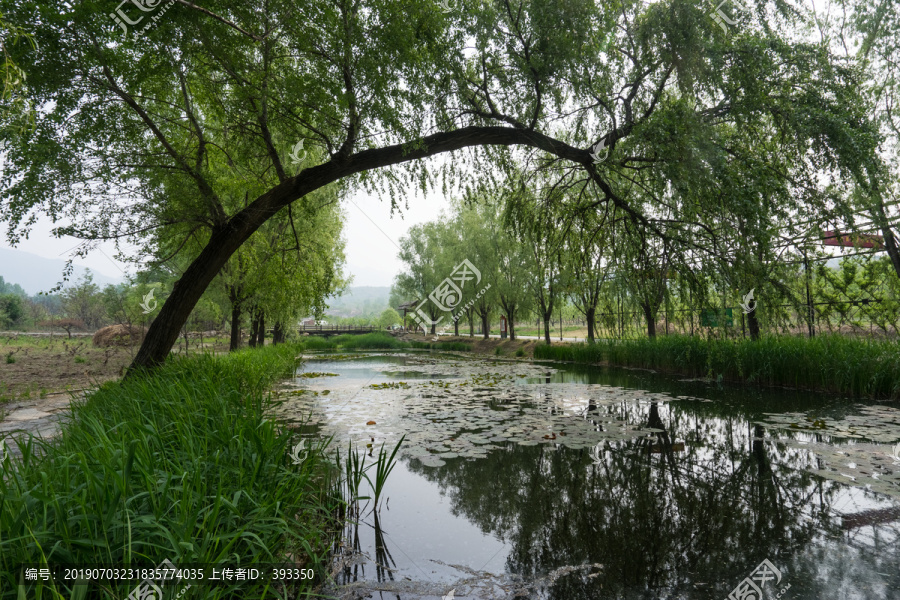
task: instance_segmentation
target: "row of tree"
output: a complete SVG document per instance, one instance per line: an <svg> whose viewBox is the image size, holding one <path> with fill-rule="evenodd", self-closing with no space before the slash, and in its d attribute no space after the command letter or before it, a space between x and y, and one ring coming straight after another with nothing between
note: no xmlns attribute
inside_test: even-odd
<svg viewBox="0 0 900 600"><path fill-rule="evenodd" d="M402 198L410 187L473 186L524 171L546 177L515 192L533 202L514 211L518 236L543 223L549 228L584 214L585 231L604 231L620 262L630 256L646 286L637 296L649 315L661 296L661 264L719 279L718 286L747 289L784 264L776 238L800 236L804 220L844 224L860 213L882 235L897 273L900 267L891 203L897 198L897 56L900 16L895 1L841 0L824 9L774 0L733 6L731 29L712 21L708 6L689 0L598 2L591 0L460 0L450 11L437 11L433 0L389 2L275 0L262 6L210 0L202 7L176 2L139 37L97 14L93 3L0 0L1 25L11 41L24 28L35 43L3 43L4 60L20 75L0 102L0 136L8 143L0 186L0 217L11 240L24 235L40 214L63 222L56 232L88 240L129 239L176 276L133 366L152 367L165 359L192 312L216 280L233 288L234 306L260 329L284 319L277 293L258 306L254 285L239 274L267 271L268 262L311 261L298 297L312 305L339 286L335 245L311 243L298 228L299 214L314 212L357 185ZM536 311L546 315L562 284L566 257L548 253L553 240L534 255L544 286L531 292ZM151 14L125 5L121 14L148 24ZM453 153L439 174L424 159ZM327 249L331 256L316 264L315 248ZM507 311L520 310L506 293ZM699 265L732 264L728 270Z"/></svg>
<svg viewBox="0 0 900 600"><path fill-rule="evenodd" d="M284 237L263 231L246 243L226 266L193 309L181 332L230 329L230 349L240 348L243 331L250 330L249 341L251 347L265 342L267 321L273 325L273 342L283 342L288 330L296 325L300 317L325 310L324 296L339 291L344 282L340 274L343 258L340 236L342 220L331 203L329 210L320 210L297 219L293 226L303 234L307 246L301 249L282 247ZM0 277L0 328L54 327L64 329L69 333L75 330L96 330L110 324L144 327L150 323L181 275L178 268L180 253L169 260L159 260L152 268L141 270L131 283L99 287L89 270L80 280L56 293L28 296L19 285L5 283ZM161 242L158 247L163 253L168 245ZM274 227L280 223L276 220L269 224Z"/></svg>
<svg viewBox="0 0 900 600"><path fill-rule="evenodd" d="M758 338L764 325L770 331L790 331L796 322L833 330L857 322L848 315L862 304L868 319L886 333L896 334L900 325L900 283L889 257L874 251L842 260L839 267L829 266L822 241L824 223L803 223L796 217L808 207L794 201L794 210L754 221L759 226L751 227L745 214L724 213L705 227L681 227L677 219L659 220L660 236L650 236L619 208L597 213L591 200L577 197L585 190L538 186L542 176L523 176L490 190L482 189L454 202L451 214L414 228L401 242L400 257L406 268L395 280L391 303L417 302L427 318L418 318L434 332L438 321L451 322L468 321L471 333L476 318L485 337L501 315L507 319L510 337L515 338L517 323L536 318L542 320L545 339L549 344L552 316L564 306L578 310L587 325L587 339L594 340L598 326L621 336L632 335L630 314L641 313L647 337L655 337L661 316L677 330L691 332L704 326L716 326L726 336L739 331L726 329L743 311L750 337ZM452 298L452 310L431 299L436 290L452 289L453 269L466 259L476 266L489 290L476 296L472 288ZM806 241L776 235L790 230L801 232Z"/></svg>

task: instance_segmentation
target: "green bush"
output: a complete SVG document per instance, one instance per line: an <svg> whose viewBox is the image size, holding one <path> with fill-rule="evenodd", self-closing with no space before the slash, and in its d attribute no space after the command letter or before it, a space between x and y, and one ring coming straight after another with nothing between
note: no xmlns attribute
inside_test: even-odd
<svg viewBox="0 0 900 600"><path fill-rule="evenodd" d="M238 565L279 562L291 553L322 574L329 541L324 532L339 501L331 466L317 450L297 466L289 458L293 435L281 431L271 419L268 388L295 367L296 346L280 345L214 357L174 358L154 373L104 385L85 401L72 404L72 417L54 440L21 439L22 458L3 460L0 475L0 597L14 599L20 564L49 562L75 564L156 565L166 558L176 564L195 563ZM261 584L237 583L220 587L194 586L182 598L265 597ZM90 598L123 598L134 585L91 587ZM58 592L68 599L73 590L61 587Z"/></svg>
<svg viewBox="0 0 900 600"><path fill-rule="evenodd" d="M534 358L569 361L590 364L603 362L612 365L640 367L674 372L692 377L706 377L772 386L789 386L863 397L900 397L900 342L855 339L837 335L823 335L813 338L781 336L767 336L755 341L747 339L729 340L704 339L694 336L673 335L651 339L625 340L602 340L594 343L565 345L540 345L535 348Z"/></svg>
<svg viewBox="0 0 900 600"><path fill-rule="evenodd" d="M314 336L303 337L301 344L304 350L332 350L336 349L336 343L334 342L334 338L327 338Z"/></svg>
<svg viewBox="0 0 900 600"><path fill-rule="evenodd" d="M366 334L356 335L345 334L334 337L333 340L338 348L347 350L360 349L397 349L409 347L406 343L384 332L374 332Z"/></svg>
<svg viewBox="0 0 900 600"><path fill-rule="evenodd" d="M471 345L459 342L445 342L441 341L432 343L413 341L407 342L396 338L385 332L374 332L358 335L345 334L327 338L312 336L305 337L301 343L304 350L313 350L317 351L330 350L399 349L411 348L450 351L471 351Z"/></svg>

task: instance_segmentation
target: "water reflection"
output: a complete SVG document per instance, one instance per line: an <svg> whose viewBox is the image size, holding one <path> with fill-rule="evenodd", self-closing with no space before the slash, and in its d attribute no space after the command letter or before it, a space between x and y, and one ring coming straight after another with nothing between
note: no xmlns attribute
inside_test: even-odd
<svg viewBox="0 0 900 600"><path fill-rule="evenodd" d="M501 565L508 576L507 594L457 597L512 597L513 589L524 592L520 597L567 600L618 598L724 599L766 558L783 573L782 585L791 584L786 598L887 599L900 597L900 506L888 497L810 473L823 467L819 456L793 443L796 439L827 440L827 436L775 431L753 422L762 409L795 410L813 400L805 397L765 398L751 403L732 396L728 402L668 401L602 402L590 394L577 414L562 409L558 399L569 392L564 380L583 385L578 373L572 371L532 381L531 410L558 419L580 420L599 432L611 431L620 423L641 426L649 435L620 439L613 436L590 448L573 449L562 443L566 428L554 427L549 442L534 446L502 441L482 458L445 458L445 465L430 468L417 459L405 459L399 480L389 481L387 493L394 500L439 489L443 500L423 496L420 512L399 500L400 509L375 513L350 526L354 548L374 557L375 568L345 567L341 582L432 578L434 561L462 561L473 573ZM523 410L522 405L499 395L485 400L495 410ZM423 592L409 591L388 596L406 600L427 597ZM459 560L459 547L471 546L472 561ZM670 382L671 394L684 393L683 384ZM446 539L436 543L434 520ZM849 412L848 406L835 404L832 413ZM591 373L591 383L600 384L603 374ZM764 590L773 599L777 589L770 583ZM656 380L644 389L666 388ZM575 569L599 563L602 569ZM478 547L493 543L489 553ZM485 558L496 548L496 559Z"/></svg>
<svg viewBox="0 0 900 600"><path fill-rule="evenodd" d="M841 527L830 512L841 497L841 485L814 477L801 469L803 456L762 439L762 426L747 431L746 424L732 418L718 419L698 417L677 407L662 407L653 402L643 418L649 426L660 430L655 441L646 439L633 442L607 443L598 463L585 460L586 451L509 445L478 461L455 460L436 470L410 464L410 469L447 490L456 511L512 544L506 569L532 580L562 566L599 562L606 567L594 577L563 577L539 596L554 599L669 597L698 598L723 597L766 557L779 566L800 597L889 598L893 595L873 595L872 581L900 590L896 567L899 558L896 521L880 533L895 545L860 546L854 565L846 565L847 553ZM676 445L672 439L692 439L690 446ZM846 595L836 596L835 583L846 589ZM588 415L604 411L596 406L587 410Z"/></svg>

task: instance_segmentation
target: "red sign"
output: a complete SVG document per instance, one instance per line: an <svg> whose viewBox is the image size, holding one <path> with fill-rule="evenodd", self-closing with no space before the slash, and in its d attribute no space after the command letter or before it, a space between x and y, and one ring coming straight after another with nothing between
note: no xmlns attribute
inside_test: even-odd
<svg viewBox="0 0 900 600"><path fill-rule="evenodd" d="M884 246L882 237L877 235L869 234L841 234L836 231L824 231L823 244L830 246L865 248L875 248L882 249Z"/></svg>

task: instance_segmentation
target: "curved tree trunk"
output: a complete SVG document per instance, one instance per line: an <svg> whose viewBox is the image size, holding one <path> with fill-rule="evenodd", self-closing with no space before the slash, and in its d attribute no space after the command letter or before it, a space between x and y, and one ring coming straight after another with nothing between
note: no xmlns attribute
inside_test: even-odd
<svg viewBox="0 0 900 600"><path fill-rule="evenodd" d="M280 210L309 193L354 174L403 163L469 147L493 145L525 145L541 149L556 156L582 165L602 189L608 189L606 182L601 180L593 165L589 150L576 148L536 131L503 126L468 126L448 132L441 132L421 138L414 149L403 143L381 148L363 150L349 156L338 153L326 163L302 170L299 174L284 181L263 194L234 216L214 227L206 245L177 282L150 326L141 346L128 370L126 377L143 369L153 368L163 363L177 340L179 332L202 295L231 256L259 227ZM624 133L630 133L630 125Z"/></svg>
<svg viewBox="0 0 900 600"><path fill-rule="evenodd" d="M550 321L552 316L550 312L547 312L542 315L544 327L545 339L546 344L549 345L551 344L550 333L549 334L550 328Z"/></svg>
<svg viewBox="0 0 900 600"><path fill-rule="evenodd" d="M873 211L875 217L875 221L879 226L881 230L883 238L885 250L886 250L896 274L900 278L900 249L893 231L890 226L884 207L883 201L880 198L876 200L875 208Z"/></svg>

